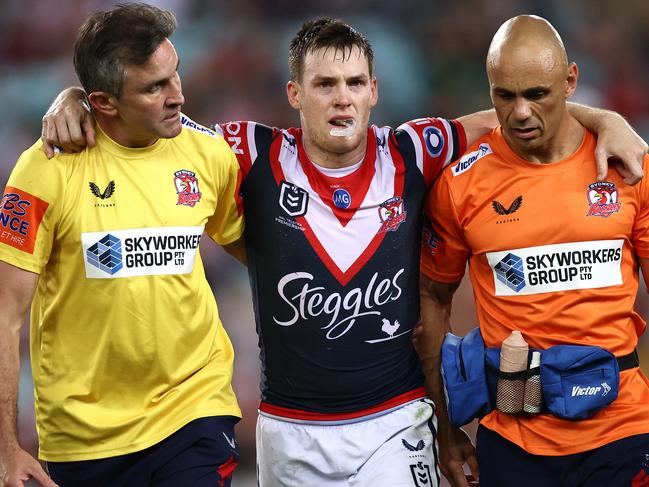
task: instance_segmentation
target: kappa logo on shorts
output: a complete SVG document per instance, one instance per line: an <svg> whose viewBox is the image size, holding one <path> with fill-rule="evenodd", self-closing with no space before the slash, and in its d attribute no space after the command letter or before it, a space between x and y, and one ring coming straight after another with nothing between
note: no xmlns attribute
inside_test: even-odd
<svg viewBox="0 0 649 487"><path fill-rule="evenodd" d="M589 208L587 216L600 216L605 218L617 212L621 209L621 203L618 202L618 193L615 184L610 182L596 182L588 186L587 196L588 200Z"/></svg>
<svg viewBox="0 0 649 487"><path fill-rule="evenodd" d="M413 478L415 487L429 487L433 485L430 469L428 465L421 462L417 462L417 464L411 464L410 468Z"/></svg>
<svg viewBox="0 0 649 487"><path fill-rule="evenodd" d="M307 213L309 197L307 191L294 184L285 181L281 181L280 189L279 204L282 209L291 217L296 217L305 215Z"/></svg>

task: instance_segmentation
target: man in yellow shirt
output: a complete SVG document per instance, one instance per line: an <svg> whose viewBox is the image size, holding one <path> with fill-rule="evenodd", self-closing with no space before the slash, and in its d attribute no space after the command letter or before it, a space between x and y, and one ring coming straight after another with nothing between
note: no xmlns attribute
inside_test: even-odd
<svg viewBox="0 0 649 487"><path fill-rule="evenodd" d="M216 303L205 276L198 245L203 231L224 247L240 238L244 225L234 199L240 173L236 159L222 137L190 120L179 111L184 101L177 69L179 59L169 38L177 24L172 14L143 4L131 4L91 15L80 30L75 45L75 68L97 119L97 145L77 154L59 153L49 162L39 141L22 155L9 179L0 204L0 375L0 462L6 487L17 487L32 477L45 487L55 486L53 480L66 487L94 485L129 486L227 485L238 460L233 429L241 414L231 386L233 349L219 318ZM20 330L31 302L31 352L40 458L47 461L50 479L36 460L19 447L16 434L16 394L19 368L18 349Z"/></svg>

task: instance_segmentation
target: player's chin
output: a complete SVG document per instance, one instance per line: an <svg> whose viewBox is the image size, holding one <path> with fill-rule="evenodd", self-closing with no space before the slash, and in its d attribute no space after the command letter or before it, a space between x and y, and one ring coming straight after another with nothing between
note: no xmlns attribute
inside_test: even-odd
<svg viewBox="0 0 649 487"><path fill-rule="evenodd" d="M330 136L330 146L333 151L339 154L349 152L357 148L362 141L358 134L354 134L351 136L343 137L337 136L339 137Z"/></svg>
<svg viewBox="0 0 649 487"><path fill-rule="evenodd" d="M177 136L181 133L182 129L182 124L179 122L168 126L164 126L161 130L160 138L173 138Z"/></svg>

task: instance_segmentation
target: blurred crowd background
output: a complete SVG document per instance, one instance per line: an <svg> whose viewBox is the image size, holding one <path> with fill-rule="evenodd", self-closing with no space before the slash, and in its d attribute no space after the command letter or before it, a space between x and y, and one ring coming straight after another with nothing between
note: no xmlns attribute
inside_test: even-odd
<svg viewBox="0 0 649 487"><path fill-rule="evenodd" d="M284 86L288 78L287 55L289 41L305 19L324 14L342 18L368 36L374 47L380 100L370 119L374 124L395 126L406 120L431 115L452 118L490 106L483 59L493 33L504 20L521 13L535 13L550 20L562 36L570 58L580 66L579 86L573 100L622 112L645 139L649 140L649 66L643 53L649 52L649 4L644 0L460 0L443 2L436 0L237 0L162 0L150 2L174 12L180 24L173 39L181 59L180 69L186 101L183 111L200 123L249 119L280 127L298 125L298 114L288 106ZM105 0L0 0L0 92L2 96L0 182L3 186L17 157L40 136L40 120L53 98L62 88L77 83L71 61L73 41L78 27L90 11L112 7L116 2ZM254 487L254 426L258 399L258 352L247 277L242 267L208 240L201 245L206 268L218 300L223 321L236 347L234 384L245 416L237 430L243 465L235 477L234 487ZM19 427L22 444L34 453L37 444L32 407L33 394L28 356L28 328L23 335ZM461 333L476 325L470 288L464 282L455 302L454 326ZM649 372L649 339L643 336L640 352L644 370ZM649 300L643 287L637 305L643 317L649 316Z"/></svg>

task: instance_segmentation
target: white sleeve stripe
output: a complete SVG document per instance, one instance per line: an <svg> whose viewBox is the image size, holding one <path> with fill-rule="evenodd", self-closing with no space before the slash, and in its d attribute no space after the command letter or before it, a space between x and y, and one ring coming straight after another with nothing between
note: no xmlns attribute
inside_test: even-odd
<svg viewBox="0 0 649 487"><path fill-rule="evenodd" d="M250 158L251 166L253 165L258 155L255 138L256 126L257 124L254 122L248 122L247 127L247 132L248 146Z"/></svg>
<svg viewBox="0 0 649 487"><path fill-rule="evenodd" d="M453 133L450 122L445 119L437 118L442 123L446 133L445 135L447 147L446 157L443 163L442 167L446 167L448 165L452 162L452 157L455 151Z"/></svg>

